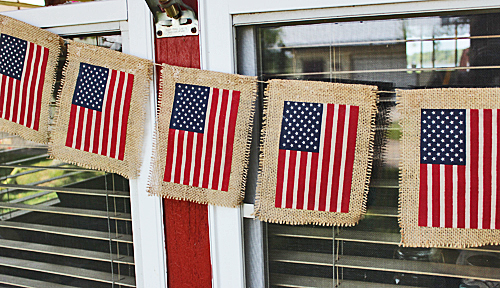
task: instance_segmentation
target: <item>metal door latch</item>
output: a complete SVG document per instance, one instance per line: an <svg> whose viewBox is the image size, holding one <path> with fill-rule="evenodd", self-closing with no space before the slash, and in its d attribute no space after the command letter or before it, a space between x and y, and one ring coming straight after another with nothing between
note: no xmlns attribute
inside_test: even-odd
<svg viewBox="0 0 500 288"><path fill-rule="evenodd" d="M182 2L182 0L158 0L146 0L147 3L151 11L155 17L155 30L157 38L172 37L195 35L199 35L198 21L195 13L193 9Z"/></svg>

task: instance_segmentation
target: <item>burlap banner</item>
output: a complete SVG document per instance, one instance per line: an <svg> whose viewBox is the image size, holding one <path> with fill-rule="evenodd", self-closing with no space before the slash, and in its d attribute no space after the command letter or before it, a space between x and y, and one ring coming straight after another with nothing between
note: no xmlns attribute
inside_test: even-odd
<svg viewBox="0 0 500 288"><path fill-rule="evenodd" d="M479 89L438 89L398 91L399 108L401 113L403 133L401 142L402 161L400 191L400 222L403 245L413 247L470 247L500 243L500 198L499 194L500 174L499 166L500 162L498 149L500 130L500 89L491 88Z"/></svg>
<svg viewBox="0 0 500 288"><path fill-rule="evenodd" d="M266 93L267 98L264 109L265 124L263 128L259 182L256 199L256 216L261 220L275 223L337 225L350 226L356 224L364 213L371 169L371 165L376 109L376 87L371 86L305 81L270 80Z"/></svg>
<svg viewBox="0 0 500 288"><path fill-rule="evenodd" d="M141 165L142 143L146 105L150 92L149 87L153 64L147 60L132 56L108 49L74 42L69 42L68 47L68 56L66 65L63 71L63 86L58 98L57 107L56 124L51 135L49 150L51 157L67 162L76 164L84 167L116 173L131 178L137 177Z"/></svg>
<svg viewBox="0 0 500 288"><path fill-rule="evenodd" d="M63 40L57 35L0 14L0 130L18 135L28 140L46 144L48 140L49 114L49 103L55 100L54 93L54 86L56 79L56 72Z"/></svg>
<svg viewBox="0 0 500 288"><path fill-rule="evenodd" d="M157 122L156 141L150 178L149 193L169 198L232 207L242 203L248 166L250 145L257 86L256 77L251 77L163 65L161 73L160 101Z"/></svg>

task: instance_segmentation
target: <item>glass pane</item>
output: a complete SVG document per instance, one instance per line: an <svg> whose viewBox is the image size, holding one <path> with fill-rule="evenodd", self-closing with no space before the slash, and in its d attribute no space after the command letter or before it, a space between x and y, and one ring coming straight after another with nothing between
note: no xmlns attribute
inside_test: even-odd
<svg viewBox="0 0 500 288"><path fill-rule="evenodd" d="M82 168L54 159L49 159L47 146L28 141L7 133L0 133L0 282L10 284L16 287L47 287L60 284L75 287L135 287L135 280L129 188L128 180L118 175ZM121 49L121 35L74 37L73 40L111 48L117 50ZM50 108L52 124L55 107L53 103Z"/></svg>
<svg viewBox="0 0 500 288"><path fill-rule="evenodd" d="M400 231L398 223L399 161L400 116L395 108L395 89L451 87L498 87L500 83L500 29L499 14L490 14L442 16L275 26L255 27L258 75L263 80L274 78L311 80L376 85L380 91L377 116L373 166L366 215L356 226L343 228L266 224L265 233L268 281L271 287L330 287L341 284L347 287L379 287L383 284L398 287L500 287L500 247L494 246L466 249L438 248L400 248ZM489 267L474 277L469 272L475 266ZM248 51L238 46L239 60Z"/></svg>

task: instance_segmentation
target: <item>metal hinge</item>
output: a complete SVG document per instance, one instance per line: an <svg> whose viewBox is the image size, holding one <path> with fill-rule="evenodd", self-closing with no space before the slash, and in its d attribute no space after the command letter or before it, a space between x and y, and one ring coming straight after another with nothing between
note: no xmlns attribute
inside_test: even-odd
<svg viewBox="0 0 500 288"><path fill-rule="evenodd" d="M146 0L147 3L151 11L155 17L155 31L157 38L172 37L195 35L199 35L198 21L195 13L193 9L182 2L182 0L157 0Z"/></svg>

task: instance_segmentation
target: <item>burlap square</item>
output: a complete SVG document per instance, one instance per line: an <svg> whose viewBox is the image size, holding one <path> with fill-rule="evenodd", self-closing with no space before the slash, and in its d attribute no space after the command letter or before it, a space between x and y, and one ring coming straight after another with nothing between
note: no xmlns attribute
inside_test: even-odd
<svg viewBox="0 0 500 288"><path fill-rule="evenodd" d="M63 71L63 85L57 101L56 123L49 144L49 152L51 157L66 162L75 164L83 167L116 173L128 178L134 178L138 176L142 160L141 158L146 104L150 93L149 89L152 75L153 65L150 61L105 48L70 41L68 45L68 52L67 61ZM81 63L94 65L127 73L133 74L133 84L130 99L130 103L123 160L101 155L96 152L89 152L66 146L72 103Z"/></svg>
<svg viewBox="0 0 500 288"><path fill-rule="evenodd" d="M283 223L296 225L309 224L349 226L355 225L366 211L366 199L368 191L372 159L376 109L376 87L371 86L305 81L281 80L270 80L266 92L266 97L264 105L264 115L265 121L262 132L262 136L260 168L256 200L256 215L260 220L275 223ZM346 149L355 149L349 203L347 212L332 212L292 208L277 208L275 204L277 190L278 158L283 115L286 101L333 104L359 106L359 112L355 147L350 147Z"/></svg>
<svg viewBox="0 0 500 288"><path fill-rule="evenodd" d="M56 72L63 42L62 38L57 35L39 28L6 16L0 15L0 33L21 39L43 47L48 49L48 56L43 80L38 85L42 85L39 114L29 113L29 105L37 105L33 93L27 101L21 101L20 95L24 93L19 90L11 95L4 94L5 98L9 96L11 105L5 108L9 109L9 118L5 113L5 119L1 117L3 113L0 113L0 130L21 136L25 139L44 144L48 143L49 131L49 105L53 99L54 91L54 87L56 80ZM29 121L28 114L34 115L32 123ZM33 80L33 91L40 87L35 87L36 83ZM32 72L38 69L31 68ZM14 112L16 106L19 110ZM29 71L25 66L24 71ZM14 102L20 103L16 105L15 106ZM20 112L25 109L26 112Z"/></svg>
<svg viewBox="0 0 500 288"><path fill-rule="evenodd" d="M421 135L421 109L500 109L500 89L496 88L449 88L450 89L402 90L397 91L398 107L402 118L401 159L400 180L399 219L402 236L402 245L412 247L455 247L459 248L470 247L492 244L498 245L500 241L500 230L490 229L452 228L419 226L420 161Z"/></svg>
<svg viewBox="0 0 500 288"><path fill-rule="evenodd" d="M249 158L251 135L256 97L257 85L256 78L252 77L171 66L163 64L161 73L159 108L153 153L152 165L149 183L149 193L172 199L192 201L198 203L218 205L229 207L235 207L241 204L244 196L245 187ZM228 142L233 141L233 147L229 178L220 181L228 181L227 191L222 190L223 185L215 185L216 180L209 186L205 185L194 176L199 170L200 163L211 158L207 155L202 159L191 161L196 156L195 149L202 147L202 141L193 144L172 146L170 152L185 151L180 157L176 167L182 171L184 180L180 180L174 177L170 180L164 177L167 166L169 150L168 143L174 139L169 139L169 130L175 131L171 127L172 114L175 109L174 100L176 88L181 87L188 87L219 89L216 91L239 91L240 94L236 120L234 128L234 139L229 139ZM214 171L224 166L214 165L215 161L211 161L212 163L205 171L205 176L217 178ZM218 139L214 147L220 147L221 143ZM208 129L203 131L203 135L208 134ZM194 138L201 134L192 134ZM237 92L226 92L232 95ZM223 121L222 117L216 121ZM183 131L178 133L188 133ZM210 171L208 175L206 171Z"/></svg>

